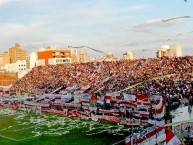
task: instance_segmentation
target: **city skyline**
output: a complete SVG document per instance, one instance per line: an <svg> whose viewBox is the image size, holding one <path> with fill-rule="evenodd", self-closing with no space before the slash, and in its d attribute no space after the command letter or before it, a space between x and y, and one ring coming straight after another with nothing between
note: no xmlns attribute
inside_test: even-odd
<svg viewBox="0 0 193 145"><path fill-rule="evenodd" d="M15 42L20 42L21 46L29 52L38 51L41 46L45 48L51 45L56 45L60 47L60 49L68 49L68 46L82 46L82 45L101 50L107 53L111 52L119 58L125 53L129 51L135 52L138 58L145 56L148 57L155 57L156 52L163 45L180 44L183 49L183 55L189 55L193 54L193 42L191 42L191 38L193 35L193 30L192 26L193 20L192 18L185 19L178 19L166 22L161 21L163 20L175 17L186 16L190 16L192 17L191 12L193 8L193 1L184 2L183 0L172 0L169 2L166 0L151 1L153 0L128 1L124 0L120 1L112 0L94 0L66 1L58 0L54 1L48 0L0 0L0 37L2 38L0 44L1 49L0 54L12 47ZM85 48L91 57L101 57L101 54Z"/></svg>

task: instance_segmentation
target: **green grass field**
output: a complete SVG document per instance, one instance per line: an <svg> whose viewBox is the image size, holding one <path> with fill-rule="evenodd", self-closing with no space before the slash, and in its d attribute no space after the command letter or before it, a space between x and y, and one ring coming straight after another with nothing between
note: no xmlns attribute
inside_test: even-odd
<svg viewBox="0 0 193 145"><path fill-rule="evenodd" d="M124 144L124 142L116 143L122 140L127 136L127 128L110 123L95 122L93 121L67 117L54 115L48 115L36 113L28 113L21 111L17 111L8 109L4 109L0 108L0 145L109 145L117 143L119 145Z"/></svg>

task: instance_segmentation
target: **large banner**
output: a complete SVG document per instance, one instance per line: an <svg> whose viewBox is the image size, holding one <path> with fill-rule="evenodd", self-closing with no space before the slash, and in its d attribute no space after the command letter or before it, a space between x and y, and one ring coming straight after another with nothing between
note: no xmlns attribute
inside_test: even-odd
<svg viewBox="0 0 193 145"><path fill-rule="evenodd" d="M150 140L160 137L160 136L165 135L165 128L161 127L156 128L154 127L149 127L151 128L147 128L146 130L139 133L136 133L135 136L133 135L126 137L125 140L126 145L134 145L143 144L150 141Z"/></svg>
<svg viewBox="0 0 193 145"><path fill-rule="evenodd" d="M109 116L106 115L102 116L98 116L98 119L101 120L105 120L106 121L120 123L121 121L122 120L118 117L114 116Z"/></svg>

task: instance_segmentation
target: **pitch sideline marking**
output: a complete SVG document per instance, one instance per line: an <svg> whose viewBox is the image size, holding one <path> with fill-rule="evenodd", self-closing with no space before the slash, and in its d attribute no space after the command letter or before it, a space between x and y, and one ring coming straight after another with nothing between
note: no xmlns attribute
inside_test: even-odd
<svg viewBox="0 0 193 145"><path fill-rule="evenodd" d="M0 136L0 137L8 139L14 141L18 142L20 140L17 140L13 138L8 137L1 135Z"/></svg>
<svg viewBox="0 0 193 145"><path fill-rule="evenodd" d="M32 138L37 137L35 136L32 136L25 138L17 140L20 141Z"/></svg>

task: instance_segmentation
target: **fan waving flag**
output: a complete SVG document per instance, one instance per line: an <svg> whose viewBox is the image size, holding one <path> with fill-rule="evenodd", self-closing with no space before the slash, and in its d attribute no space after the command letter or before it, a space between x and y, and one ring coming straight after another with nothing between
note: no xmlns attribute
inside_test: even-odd
<svg viewBox="0 0 193 145"><path fill-rule="evenodd" d="M169 129L166 134L166 145L181 145L181 143L179 139L175 136L173 132Z"/></svg>

